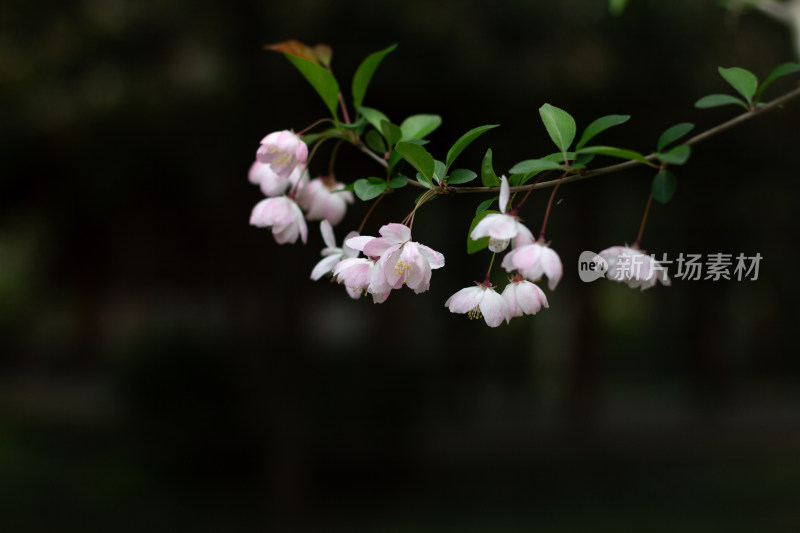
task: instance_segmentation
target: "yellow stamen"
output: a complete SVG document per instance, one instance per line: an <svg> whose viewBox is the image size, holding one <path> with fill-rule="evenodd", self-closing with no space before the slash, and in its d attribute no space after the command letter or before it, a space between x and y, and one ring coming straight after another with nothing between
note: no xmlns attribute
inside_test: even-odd
<svg viewBox="0 0 800 533"><path fill-rule="evenodd" d="M476 307L469 311L467 314L470 320L475 320L483 318L483 316L478 306L476 306Z"/></svg>

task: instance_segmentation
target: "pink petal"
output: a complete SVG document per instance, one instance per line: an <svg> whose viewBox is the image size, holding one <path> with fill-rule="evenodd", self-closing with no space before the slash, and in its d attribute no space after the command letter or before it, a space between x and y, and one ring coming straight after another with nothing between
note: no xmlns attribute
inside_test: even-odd
<svg viewBox="0 0 800 533"><path fill-rule="evenodd" d="M445 259L443 255L427 246L423 245L417 243L419 250L422 254L428 260L431 269L435 269L442 268L445 264Z"/></svg>
<svg viewBox="0 0 800 533"><path fill-rule="evenodd" d="M392 242L392 244L401 244L410 240L411 238L411 233L410 228L402 224L394 223L390 223L380 228L379 232L381 236Z"/></svg>
<svg viewBox="0 0 800 533"><path fill-rule="evenodd" d="M479 305L483 297L484 292L488 289L482 286L472 286L460 290L454 294L445 302L445 306L453 313L467 313Z"/></svg>
<svg viewBox="0 0 800 533"><path fill-rule="evenodd" d="M470 235L473 240L477 240L485 237L489 237L501 240L514 238L517 234L517 222L515 218L508 215L492 213L484 217L475 227Z"/></svg>
<svg viewBox="0 0 800 533"><path fill-rule="evenodd" d="M354 235L356 236L349 237L345 239L345 245L350 248L354 250L362 251L365 245L376 238L371 236L364 236Z"/></svg>
<svg viewBox="0 0 800 533"><path fill-rule="evenodd" d="M375 239L363 247L362 252L369 257L381 257L393 249L400 247L389 239L382 237Z"/></svg>
<svg viewBox="0 0 800 533"><path fill-rule="evenodd" d="M507 207L510 196L510 189L508 181L506 176L502 176L501 179L499 199L499 203L500 211L505 214L507 211Z"/></svg>
<svg viewBox="0 0 800 533"><path fill-rule="evenodd" d="M555 289L563 274L563 267L560 259L557 253L549 247L543 247L541 261L544 273L548 278L548 286L551 291Z"/></svg>
<svg viewBox="0 0 800 533"><path fill-rule="evenodd" d="M320 230L323 240L327 247L332 248L336 247L335 239L332 228L331 224L327 220L323 220L320 224Z"/></svg>
<svg viewBox="0 0 800 533"><path fill-rule="evenodd" d="M312 280L318 280L333 269L334 266L339 262L340 258L339 256L332 255L327 257L326 257L319 261L312 271L311 276L310 276Z"/></svg>
<svg viewBox="0 0 800 533"><path fill-rule="evenodd" d="M480 310L483 315L486 322L490 327L498 327L506 318L508 313L508 309L506 301L502 296L492 289L485 289L483 297L479 306Z"/></svg>

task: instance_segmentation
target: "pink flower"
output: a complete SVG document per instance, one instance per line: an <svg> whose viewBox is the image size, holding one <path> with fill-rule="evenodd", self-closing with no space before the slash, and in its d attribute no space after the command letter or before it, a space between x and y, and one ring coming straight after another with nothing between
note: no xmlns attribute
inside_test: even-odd
<svg viewBox="0 0 800 533"><path fill-rule="evenodd" d="M352 204L354 200L353 192L341 190L346 186L331 179L316 178L308 183L298 194L298 202L307 212L306 219L311 220L328 220L332 226L338 225L346 213L348 203Z"/></svg>
<svg viewBox="0 0 800 533"><path fill-rule="evenodd" d="M538 281L543 275L547 277L550 290L555 289L563 274L563 267L558 254L547 245L540 241L530 244L519 246L504 256L501 266L509 272L517 271L526 278L532 281Z"/></svg>
<svg viewBox="0 0 800 533"><path fill-rule="evenodd" d="M312 271L311 276L311 280L318 280L326 274L331 273L336 265L344 259L353 258L359 255L358 251L351 248L345 244L340 248L336 246L333 230L330 223L326 220L323 220L320 225L320 231L324 242L326 246L320 254L324 257L317 264ZM347 235L346 239L359 235L354 230Z"/></svg>
<svg viewBox="0 0 800 533"><path fill-rule="evenodd" d="M362 251L365 256L378 259L372 271L368 291L374 294L382 294L393 289L399 289L405 284L417 293L428 291L432 270L444 267L444 255L424 245L411 241L411 231L406 225L391 223L379 228L380 238L361 236L349 239L345 242L353 248Z"/></svg>
<svg viewBox="0 0 800 533"><path fill-rule="evenodd" d="M276 196L284 194L290 185L294 186L301 182L298 187L302 187L304 183L308 180L308 173L304 166L297 166L288 177L282 177L275 173L270 165L255 161L251 166L248 174L248 178L251 183L259 185L264 195L268 197Z"/></svg>
<svg viewBox="0 0 800 533"><path fill-rule="evenodd" d="M372 293L374 303L382 303L387 299L391 289L381 292L370 290L370 283L372 275L376 262L374 259L352 257L343 259L334 266L333 271L334 278L340 283L344 284L348 290L348 294L353 298L358 298L363 294Z"/></svg>
<svg viewBox="0 0 800 533"><path fill-rule="evenodd" d="M625 283L632 288L639 288L643 291L656 285L658 281L668 287L671 283L666 268L653 258L637 248L625 246L614 246L601 251L597 254L608 263L606 277L610 280Z"/></svg>
<svg viewBox="0 0 800 533"><path fill-rule="evenodd" d="M470 319L480 319L482 316L490 327L498 327L508 316L508 305L506 299L495 291L490 285L476 284L476 286L464 288L454 294L444 303L452 313L466 313Z"/></svg>
<svg viewBox="0 0 800 533"><path fill-rule="evenodd" d="M542 307L549 308L546 296L542 290L536 284L519 277L510 282L503 290L502 296L508 306L507 323L511 318L522 316L526 314L535 315Z"/></svg>
<svg viewBox="0 0 800 533"><path fill-rule="evenodd" d="M285 196L263 199L253 208L249 224L259 227L272 227L273 236L278 244L294 243L300 235L304 244L307 238L307 228L301 208L292 200Z"/></svg>
<svg viewBox="0 0 800 533"><path fill-rule="evenodd" d="M506 249L511 240L515 239L515 245L526 244L533 241L532 233L524 225L520 223L519 218L512 214L506 214L510 194L510 190L507 178L502 175L501 182L499 200L500 213L490 213L480 220L469 236L473 240L489 237L489 249L494 252L500 252ZM517 243L518 238L523 240Z"/></svg>
<svg viewBox="0 0 800 533"><path fill-rule="evenodd" d="M269 164L274 172L282 178L287 178L298 165L303 166L307 163L308 151L307 145L295 134L288 130L270 133L262 139L261 144L256 154L256 160L264 164Z"/></svg>

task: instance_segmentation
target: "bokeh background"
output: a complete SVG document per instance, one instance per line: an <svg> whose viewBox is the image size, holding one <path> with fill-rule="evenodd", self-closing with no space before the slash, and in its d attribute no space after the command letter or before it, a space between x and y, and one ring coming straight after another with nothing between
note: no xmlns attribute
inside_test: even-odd
<svg viewBox="0 0 800 533"><path fill-rule="evenodd" d="M757 13L734 18L712 1L633 0L623 17L611 17L603 0L387 2L145 0L7 1L0 6L0 506L3 531L313 531L317 532L796 531L800 520L800 365L797 355L797 171L794 164L800 103L795 102L699 145L688 165L677 170L679 189L671 204L654 206L642 244L656 253L760 253L763 257L758 281L680 281L642 293L609 282L581 283L576 272L579 252L634 241L653 173L643 168L561 187L547 234L565 264L565 275L545 311L496 329L445 311L446 297L484 275L489 255L466 256L464 238L479 195L441 199L417 213L414 237L445 254L448 263L423 296L400 290L382 305L350 300L339 285L308 280L322 245L315 223L307 246L276 245L269 231L248 226L249 211L262 197L245 176L261 137L272 130L303 128L325 113L325 107L287 61L261 45L291 39L332 45L335 71L344 89L363 56L398 42L375 76L365 102L398 122L412 113L440 113L445 120L428 147L441 156L458 136L476 125L501 123L464 152L462 163L477 170L486 147L493 147L496 170L553 151L536 112L544 101L569 110L582 127L602 114L631 113L631 122L602 134L602 142L649 152L666 127L688 120L702 130L736 115L734 107L703 111L692 108L699 96L728 90L716 67L744 66L763 78L777 64L796 59L789 29ZM417 191L405 190L383 203L364 228L369 233L408 214ZM344 146L336 170L342 182L379 173L374 163ZM535 231L540 225L548 193L534 193L521 214ZM336 236L358 225L368 206L362 202L351 209ZM794 88L797 78L777 82L767 97Z"/></svg>

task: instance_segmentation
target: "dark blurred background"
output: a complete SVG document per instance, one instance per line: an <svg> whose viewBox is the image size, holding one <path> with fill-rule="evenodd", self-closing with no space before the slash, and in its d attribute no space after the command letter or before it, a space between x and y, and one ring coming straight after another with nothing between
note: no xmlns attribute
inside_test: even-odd
<svg viewBox="0 0 800 533"><path fill-rule="evenodd" d="M642 244L655 253L760 253L763 257L758 281L680 281L642 293L608 282L582 283L576 274L579 253L634 241L653 173L642 168L561 187L547 234L565 264L565 275L545 311L494 330L443 308L447 296L484 275L489 255L466 256L464 242L479 195L441 199L417 213L414 238L444 253L448 263L423 296L399 290L383 305L350 300L336 284L308 280L323 243L313 222L308 245L276 245L269 232L248 226L249 211L262 197L246 176L260 138L275 129L301 129L325 114L325 107L287 61L261 45L291 39L332 45L334 70L346 92L357 65L368 53L399 43L378 71L364 102L399 122L411 113L440 113L445 120L428 147L441 158L455 138L476 125L501 123L464 152L462 163L477 170L486 147L493 147L496 170L553 151L536 111L545 101L569 110L581 128L602 114L632 114L630 123L606 132L597 141L650 152L660 132L679 121L695 122L699 131L735 116L736 108L693 109L699 96L728 90L716 67L740 65L763 77L781 62L797 60L788 28L755 13L734 19L713 1L633 0L622 18L610 17L605 0L340 2L90 0L63 2L28 0L0 4L0 513L3 531L323 531L327 532L796 531L800 522L800 364L797 357L796 202L800 188L794 164L800 101L698 145L687 167L676 169L680 188L671 204L654 206ZM383 203L364 228L367 235L409 213L417 190L405 190ZM379 167L345 146L336 168L340 181L380 174ZM538 231L548 192L534 193L520 214ZM360 223L368 204L358 203L336 230L338 239ZM795 86L797 79L777 81L767 99Z"/></svg>

